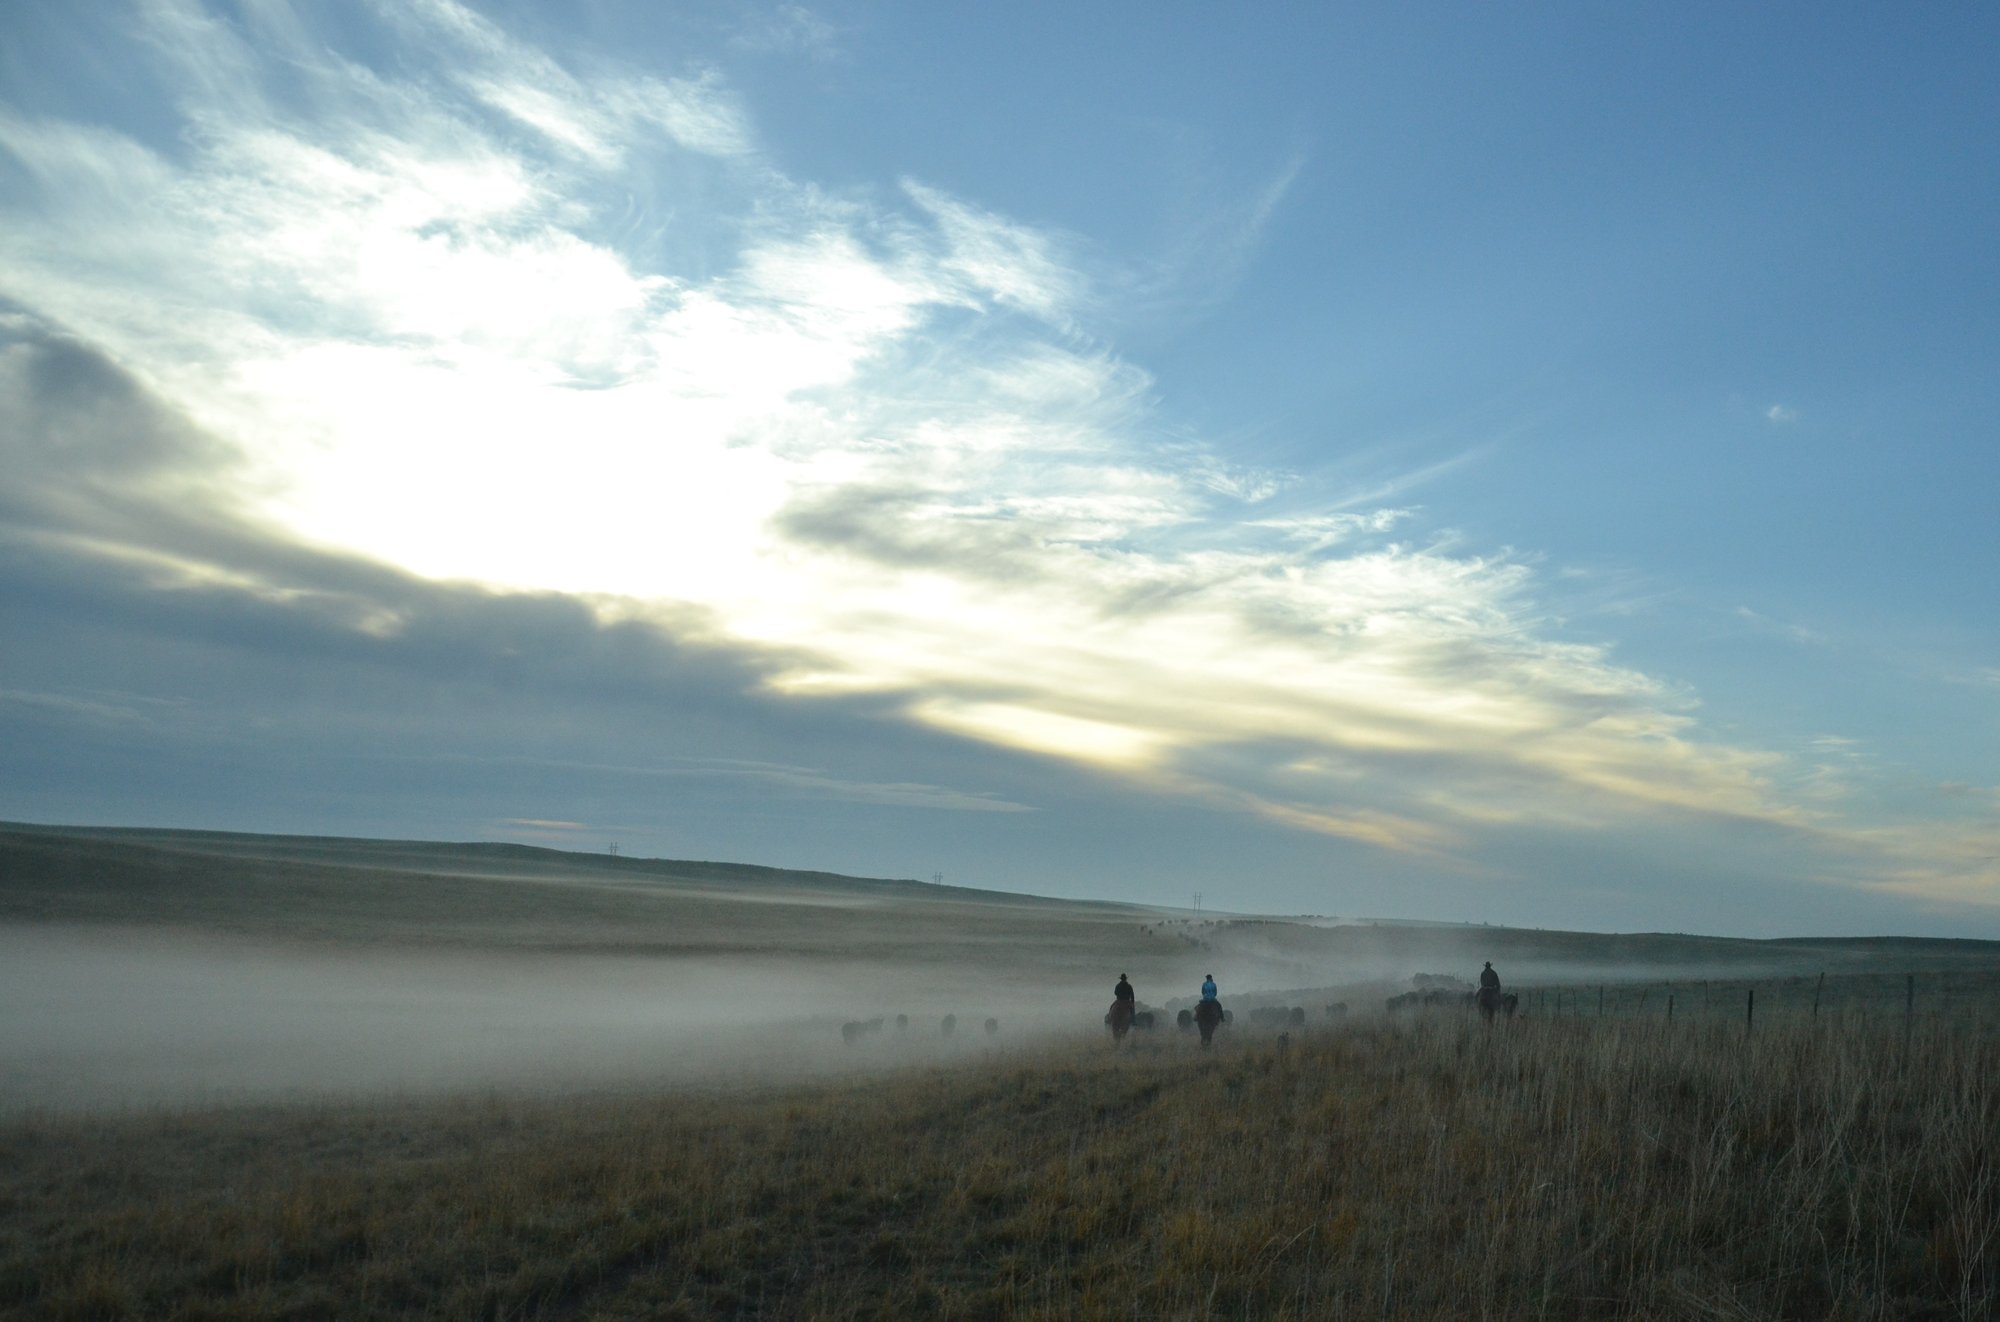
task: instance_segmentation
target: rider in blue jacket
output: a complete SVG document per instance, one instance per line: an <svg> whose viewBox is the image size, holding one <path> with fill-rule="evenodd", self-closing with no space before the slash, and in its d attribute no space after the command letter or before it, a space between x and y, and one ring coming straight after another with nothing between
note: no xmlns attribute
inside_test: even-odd
<svg viewBox="0 0 2000 1322"><path fill-rule="evenodd" d="M1218 989L1212 973L1205 975L1205 979L1201 987L1201 1000L1206 1001L1218 1001Z"/></svg>

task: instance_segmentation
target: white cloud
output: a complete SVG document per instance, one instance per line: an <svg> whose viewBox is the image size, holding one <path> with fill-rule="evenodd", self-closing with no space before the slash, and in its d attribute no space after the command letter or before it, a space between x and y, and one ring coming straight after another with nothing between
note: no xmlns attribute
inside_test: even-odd
<svg viewBox="0 0 2000 1322"><path fill-rule="evenodd" d="M1051 236L968 205L918 181L905 179L902 189L933 218L944 241L939 269L961 279L970 293L1036 316L1055 325L1065 325L1080 288L1076 275L1057 258Z"/></svg>
<svg viewBox="0 0 2000 1322"><path fill-rule="evenodd" d="M1786 405L1773 403L1764 410L1764 416L1768 422L1777 425L1785 425L1797 421L1798 415L1796 410Z"/></svg>
<svg viewBox="0 0 2000 1322"><path fill-rule="evenodd" d="M174 160L106 131L12 115L0 119L0 143L31 187L7 204L0 250L14 295L103 347L249 456L235 488L243 512L306 538L436 576L574 593L630 615L702 607L735 642L769 645L776 689L886 694L918 721L1383 847L1455 851L1493 822L1607 826L1639 814L1693 811L1821 830L1816 797L1780 793L1794 761L1703 739L1687 698L1591 645L1562 640L1539 614L1525 563L1385 539L1414 517L1382 493L1312 509L1285 474L1245 469L1197 443L1160 444L1149 376L1083 332L1093 279L1063 238L906 179L892 202L829 197L765 168L704 174L707 260L674 260L689 222L604 223L638 176L675 180L686 158L746 153L754 138L723 80L577 73L447 0L380 12L445 52L446 93L327 62L313 113L286 118L248 96L256 61L208 24L181 23L202 130ZM1010 812L1021 805L918 783L836 784L812 769L765 767L741 773L872 802ZM1297 175L1294 161L1232 230L1246 246Z"/></svg>

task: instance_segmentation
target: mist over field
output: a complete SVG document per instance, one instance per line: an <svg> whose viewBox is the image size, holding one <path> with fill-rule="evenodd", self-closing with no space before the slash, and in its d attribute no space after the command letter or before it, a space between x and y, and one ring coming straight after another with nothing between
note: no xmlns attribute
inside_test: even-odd
<svg viewBox="0 0 2000 1322"><path fill-rule="evenodd" d="M1115 971L1073 970L1038 925L1036 905L993 897L1014 922L997 928L981 901L934 897L935 888L789 875L734 884L699 875L663 882L595 857L434 847L415 863L371 842L300 843L247 837L175 838L170 848L32 831L6 834L0 924L0 1053L7 1061L0 1106L62 1109L496 1088L680 1087L781 1080L954 1059L1027 1043L1108 1000ZM841 1025L880 1018L884 1028L850 1045Z"/></svg>
<svg viewBox="0 0 2000 1322"><path fill-rule="evenodd" d="M1512 987L1791 977L1887 967L1960 965L1988 954L1987 943L1769 942L1175 912L734 865L620 858L503 846L17 827L0 829L0 1109L69 1110L493 1090L679 1089L781 1082L984 1058L1096 1033L1119 972L1168 1020L1213 972L1228 1006L1299 1005L1318 1018L1334 1000L1371 1014L1420 974L1470 981L1490 958Z"/></svg>
<svg viewBox="0 0 2000 1322"><path fill-rule="evenodd" d="M840 1070L947 1058L998 1046L981 1021L998 1015L1015 1043L1048 1011L993 986L954 990L936 976L900 976L888 968L831 962L800 968L777 956L656 960L625 956L299 948L252 939L61 925L0 928L0 1053L10 1062L0 1104L56 1109L488 1088L576 1089L612 1085L667 1086L780 1080ZM914 1020L906 1034L850 1050L838 1034L842 1013L892 1013L895 1005ZM949 1040L941 1035L940 1018L954 1011L961 1026Z"/></svg>

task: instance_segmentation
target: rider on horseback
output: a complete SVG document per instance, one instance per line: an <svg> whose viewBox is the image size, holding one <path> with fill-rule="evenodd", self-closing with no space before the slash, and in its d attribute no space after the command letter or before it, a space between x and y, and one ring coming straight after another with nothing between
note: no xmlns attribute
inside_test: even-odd
<svg viewBox="0 0 2000 1322"><path fill-rule="evenodd" d="M1201 1001L1218 1001L1218 989L1212 973L1206 975L1201 987Z"/></svg>
<svg viewBox="0 0 2000 1322"><path fill-rule="evenodd" d="M1480 985L1475 997L1475 1002L1483 1018L1490 1024L1502 1004L1500 978L1488 960L1479 976Z"/></svg>
<svg viewBox="0 0 2000 1322"><path fill-rule="evenodd" d="M1121 973L1118 981L1114 988L1114 1004L1121 1001L1132 1003L1136 1009L1136 996L1135 991L1126 974Z"/></svg>

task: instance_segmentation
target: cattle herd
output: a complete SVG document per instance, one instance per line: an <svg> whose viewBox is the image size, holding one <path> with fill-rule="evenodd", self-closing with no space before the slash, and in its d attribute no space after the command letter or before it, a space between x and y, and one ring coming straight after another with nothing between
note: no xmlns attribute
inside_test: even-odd
<svg viewBox="0 0 2000 1322"><path fill-rule="evenodd" d="M892 1021L880 1015L866 1020L851 1020L842 1024L840 1030L844 1042L850 1046L855 1046L888 1030L891 1025L896 1036L905 1037L911 1033L911 1022L908 1014L897 1014ZM938 1037L951 1039L957 1031L958 1020L956 1015L947 1013L938 1022ZM989 1037L997 1036L1000 1030L1000 1020L996 1017L986 1017L983 1022L984 1033Z"/></svg>
<svg viewBox="0 0 2000 1322"><path fill-rule="evenodd" d="M1496 1013L1512 1018L1518 1012L1519 996L1511 991L1488 997L1490 1004L1482 1003L1480 990L1432 987L1388 997L1384 1007L1391 1013L1420 1009L1448 1007L1478 1008L1490 1019Z"/></svg>
<svg viewBox="0 0 2000 1322"><path fill-rule="evenodd" d="M1500 1014L1512 1018L1518 1010L1518 995L1490 990L1486 997L1462 982L1439 975L1418 975L1414 980L1418 989L1386 998L1384 1005L1389 1014L1431 1008L1478 1008L1489 1020ZM851 1047L891 1029L899 1037L909 1036L913 1028L908 1014L898 1014L891 1020L881 1016L842 1023L840 1036ZM1307 1010L1301 1006L1261 1005L1248 1010L1249 1023L1256 1028L1281 1029L1303 1027L1307 1021ZM1129 1024L1117 1026L1131 1031L1152 1032L1159 1025L1159 1011L1141 1008L1130 1016ZM1174 1024L1181 1033L1193 1033L1202 1027L1195 1008L1177 1010ZM958 1017L947 1013L937 1023L937 1036L948 1040L957 1033ZM1323 1013L1328 1021L1342 1021L1350 1011L1345 1001L1325 1004ZM982 1030L988 1038L997 1037L1001 1026L997 1017L985 1017ZM1234 1012L1224 1009L1209 1028L1234 1023ZM1113 1025L1113 1014L1105 1014L1106 1025Z"/></svg>

